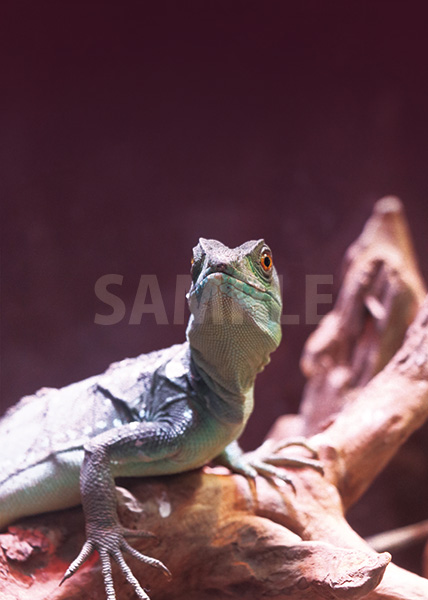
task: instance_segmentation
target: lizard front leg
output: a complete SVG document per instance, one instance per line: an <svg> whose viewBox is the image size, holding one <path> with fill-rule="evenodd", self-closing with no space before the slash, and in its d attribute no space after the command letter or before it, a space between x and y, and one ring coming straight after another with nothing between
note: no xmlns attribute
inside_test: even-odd
<svg viewBox="0 0 428 600"><path fill-rule="evenodd" d="M150 463L156 462L156 468L162 470L162 465L167 464L179 449L179 439L188 424L181 420L171 419L167 421L132 423L108 431L92 439L85 447L85 455L80 478L81 496L86 522L87 539L80 553L67 570L61 583L73 575L94 551L98 551L102 565L102 571L108 600L116 600L112 574L111 559L115 561L141 600L149 599L123 558L123 552L128 553L147 564L160 568L170 577L170 572L162 562L137 551L124 539L131 533L122 527L117 516L114 476L118 475L150 473ZM132 532L132 535L141 536L145 533Z"/></svg>

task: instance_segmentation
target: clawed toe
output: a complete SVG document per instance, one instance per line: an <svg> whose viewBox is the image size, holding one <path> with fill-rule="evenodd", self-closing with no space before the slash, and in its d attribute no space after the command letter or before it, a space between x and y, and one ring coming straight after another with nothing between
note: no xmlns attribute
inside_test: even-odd
<svg viewBox="0 0 428 600"><path fill-rule="evenodd" d="M125 535L129 536L150 538L157 537L152 534L144 531L136 531L125 529L121 533L117 531L115 542L109 544L91 541L86 541L79 554L69 567L61 580L60 585L67 579L71 577L88 558L96 548L99 553L102 566L102 572L107 596L107 600L117 600L114 588L111 560L115 561L126 578L131 585L140 600L150 600L150 598L141 586L124 559L122 552L126 552L143 563L161 569L166 576L170 579L172 577L170 571L161 561L141 553L131 546L124 538Z"/></svg>
<svg viewBox="0 0 428 600"><path fill-rule="evenodd" d="M254 468L256 469L259 474L269 478L275 477L290 485L295 492L295 487L293 483L292 479L285 474L285 472L272 465L269 464L265 461L258 461L253 463Z"/></svg>
<svg viewBox="0 0 428 600"><path fill-rule="evenodd" d="M306 439L302 437L297 437L299 438L294 438L281 442L276 446L274 451L277 452L285 448L292 446L299 446L304 448L311 453L313 458L318 458L318 451L309 444Z"/></svg>
<svg viewBox="0 0 428 600"><path fill-rule="evenodd" d="M279 466L288 467L308 467L313 469L322 474L324 474L324 469L323 464L319 461L314 459L286 456L270 456L265 458L265 461L270 464Z"/></svg>
<svg viewBox="0 0 428 600"><path fill-rule="evenodd" d="M89 557L94 551L94 546L88 541L86 541L81 550L79 554L76 558L70 565L59 583L59 587L76 572L80 567Z"/></svg>
<svg viewBox="0 0 428 600"><path fill-rule="evenodd" d="M161 561L141 553L134 548L124 540L122 543L122 549L140 561L153 567L161 569L166 576L170 579L172 578L172 574L169 570Z"/></svg>

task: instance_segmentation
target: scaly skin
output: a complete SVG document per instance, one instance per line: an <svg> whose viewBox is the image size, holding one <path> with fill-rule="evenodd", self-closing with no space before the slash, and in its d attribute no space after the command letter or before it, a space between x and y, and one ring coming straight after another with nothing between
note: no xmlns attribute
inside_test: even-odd
<svg viewBox="0 0 428 600"><path fill-rule="evenodd" d="M118 476L146 476L181 472L199 467L216 457L235 471L254 477L257 473L289 480L278 467L278 459L242 453L236 441L245 426L253 407L253 392L255 377L269 361L269 355L280 343L281 299L277 274L273 266L271 252L263 240L248 242L232 250L219 242L201 238L194 250L191 287L188 298L191 315L186 333L187 341L182 344L114 364L103 374L58 390L45 389L23 400L6 414L0 423L0 435L4 456L0 456L0 527L19 517L82 503L86 520L87 540L79 555L66 572L63 581L72 575L96 548L100 555L108 600L115 600L111 569L111 558L117 562L140 599L149 598L124 561L122 551L127 552L145 562L169 572L159 560L140 554L129 545L117 517L114 478ZM299 464L322 469L316 461L302 460Z"/></svg>

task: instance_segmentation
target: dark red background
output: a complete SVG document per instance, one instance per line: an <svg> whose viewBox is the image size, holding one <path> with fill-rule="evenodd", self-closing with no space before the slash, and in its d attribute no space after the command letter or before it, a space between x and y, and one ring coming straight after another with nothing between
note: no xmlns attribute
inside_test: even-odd
<svg viewBox="0 0 428 600"><path fill-rule="evenodd" d="M174 311L175 275L188 272L191 250L199 236L214 237L232 246L263 236L273 249L278 270L285 276L285 314L300 314L301 325L284 327L284 342L257 385L257 408L244 439L246 446L259 442L277 415L296 409L304 381L297 368L302 345L312 327L304 324L305 274L334 274L336 290L340 263L346 247L358 235L376 199L392 192L404 200L424 275L428 279L427 236L428 99L426 25L423 3L386 2L188 1L187 2L13 2L3 5L2 56L6 58L1 96L2 178L5 187L2 227L2 409L41 386L60 386L103 370L112 361L184 340L184 326L157 326L152 316L145 315L140 326L127 324L141 274L157 274L170 322ZM110 272L125 276L119 294L127 306L126 319L111 327L94 324L95 312L109 312L94 296L96 279Z"/></svg>

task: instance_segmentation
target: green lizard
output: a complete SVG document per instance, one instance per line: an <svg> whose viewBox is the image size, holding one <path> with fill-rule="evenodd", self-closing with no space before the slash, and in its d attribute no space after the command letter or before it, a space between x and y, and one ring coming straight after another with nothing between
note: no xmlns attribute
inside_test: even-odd
<svg viewBox="0 0 428 600"><path fill-rule="evenodd" d="M122 552L126 552L146 563L160 568L169 575L168 569L160 561L137 552L125 539L136 533L125 530L118 522L114 478L118 476L144 476L176 473L200 467L217 457L234 471L254 478L258 473L290 481L277 464L304 465L323 470L316 460L306 459L278 462L278 457L257 458L258 454L242 453L237 441L253 409L253 390L256 376L264 367L281 340L280 318L282 307L279 284L270 249L263 240L250 241L232 250L217 241L201 238L193 252L192 283L188 299L191 314L184 343L114 364L104 373L58 390L44 388L32 396L24 398L6 413L0 423L0 527L26 515L73 506L81 502L85 513L87 540L78 556L65 573L63 581L74 573L95 549L99 552L108 600L115 600L110 559L117 562L138 597L147 600L147 595L125 562Z"/></svg>

